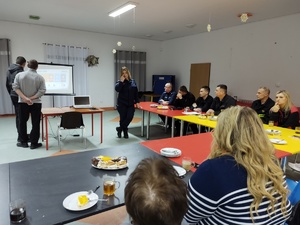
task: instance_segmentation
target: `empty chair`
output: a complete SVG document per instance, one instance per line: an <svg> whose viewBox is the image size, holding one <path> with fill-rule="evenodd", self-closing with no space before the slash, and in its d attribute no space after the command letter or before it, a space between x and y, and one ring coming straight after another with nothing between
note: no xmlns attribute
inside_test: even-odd
<svg viewBox="0 0 300 225"><path fill-rule="evenodd" d="M61 121L59 125L58 126L57 134L58 138L58 144L61 151L61 131L64 130L81 129L82 131L82 138L84 139L85 149L86 147L86 139L84 136L85 130L85 126L84 126L82 114L79 112L64 112L66 113L62 114Z"/></svg>

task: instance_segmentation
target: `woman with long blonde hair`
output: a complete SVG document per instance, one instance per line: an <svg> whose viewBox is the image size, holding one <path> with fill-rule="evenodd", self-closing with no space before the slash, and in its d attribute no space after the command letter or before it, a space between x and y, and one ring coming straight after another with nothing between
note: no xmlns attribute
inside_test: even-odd
<svg viewBox="0 0 300 225"><path fill-rule="evenodd" d="M189 191L188 197L189 201L189 209L185 217L188 224L241 224L245 225L249 224L272 225L283 224L288 218L291 212L291 206L287 198L288 191L286 185L283 173L276 158L274 148L269 140L265 131L261 120L257 115L255 111L247 107L236 106L226 109L219 115L217 125L213 133L213 140L211 152L209 159L202 163L190 179L188 187Z"/></svg>
<svg viewBox="0 0 300 225"><path fill-rule="evenodd" d="M270 110L270 120L272 120L276 123L274 124L283 127L295 129L295 127L299 125L299 113L298 108L293 105L291 99L290 94L285 90L281 90L276 93L276 97L275 104Z"/></svg>

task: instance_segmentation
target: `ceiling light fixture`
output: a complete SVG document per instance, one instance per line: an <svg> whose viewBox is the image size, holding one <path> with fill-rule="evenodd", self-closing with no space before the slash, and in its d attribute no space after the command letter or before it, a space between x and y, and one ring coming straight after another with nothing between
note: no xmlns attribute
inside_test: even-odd
<svg viewBox="0 0 300 225"><path fill-rule="evenodd" d="M109 16L112 17L116 17L136 7L137 5L137 3L132 2L129 2L125 3L125 4L121 6L109 13Z"/></svg>
<svg viewBox="0 0 300 225"><path fill-rule="evenodd" d="M243 23L247 22L248 18L254 15L251 13L242 13L237 16L241 19L241 22L245 22Z"/></svg>

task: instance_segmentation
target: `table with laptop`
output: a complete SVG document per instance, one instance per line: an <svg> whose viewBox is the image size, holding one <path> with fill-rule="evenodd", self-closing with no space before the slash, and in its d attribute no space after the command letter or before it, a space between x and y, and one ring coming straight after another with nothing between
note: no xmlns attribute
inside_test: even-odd
<svg viewBox="0 0 300 225"><path fill-rule="evenodd" d="M103 109L94 107L91 105L91 101L90 96L73 96L73 106L69 107L64 107L42 108L42 140L46 142L46 150L50 149L49 148L48 125L49 121L49 117L57 116L61 116L63 113L68 112L72 112L74 111L79 112L83 114L90 114L91 116L91 127L92 137L94 134L94 114L99 114L100 118L99 128L100 132L100 143L104 142L103 141Z"/></svg>

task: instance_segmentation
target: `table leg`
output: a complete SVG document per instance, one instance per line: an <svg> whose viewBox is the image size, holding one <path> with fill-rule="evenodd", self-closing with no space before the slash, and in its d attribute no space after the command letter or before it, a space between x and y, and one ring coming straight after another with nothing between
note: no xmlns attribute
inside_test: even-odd
<svg viewBox="0 0 300 225"><path fill-rule="evenodd" d="M100 112L100 143L104 142L103 141L103 112Z"/></svg>
<svg viewBox="0 0 300 225"><path fill-rule="evenodd" d="M165 129L165 134L167 131L168 118L169 117L165 116L165 125L164 123Z"/></svg>
<svg viewBox="0 0 300 225"><path fill-rule="evenodd" d="M286 167L287 157L284 157L280 159L280 160L281 167L284 173L286 171Z"/></svg>
<svg viewBox="0 0 300 225"><path fill-rule="evenodd" d="M44 116L42 113L41 115L42 119L41 117L42 121L42 141L46 140L45 139L44 134Z"/></svg>
<svg viewBox="0 0 300 225"><path fill-rule="evenodd" d="M175 122L174 116L173 118L172 116L172 121L171 134L172 139L174 136Z"/></svg>
<svg viewBox="0 0 300 225"><path fill-rule="evenodd" d="M145 129L147 129L146 134L147 136L146 137L147 141L149 139L150 125L150 112L148 112L147 124L147 128Z"/></svg>
<svg viewBox="0 0 300 225"><path fill-rule="evenodd" d="M184 136L183 135L184 121L182 120L181 120L180 124L181 122L180 131L180 136Z"/></svg>
<svg viewBox="0 0 300 225"><path fill-rule="evenodd" d="M92 132L92 136L94 136L94 115L92 112L91 117L91 122Z"/></svg>
<svg viewBox="0 0 300 225"><path fill-rule="evenodd" d="M46 144L46 150L48 150L48 116L45 116L45 126L46 132L45 130L46 134L46 138L45 136Z"/></svg>
<svg viewBox="0 0 300 225"><path fill-rule="evenodd" d="M142 110L142 114L141 127L141 137L144 137L144 110Z"/></svg>

